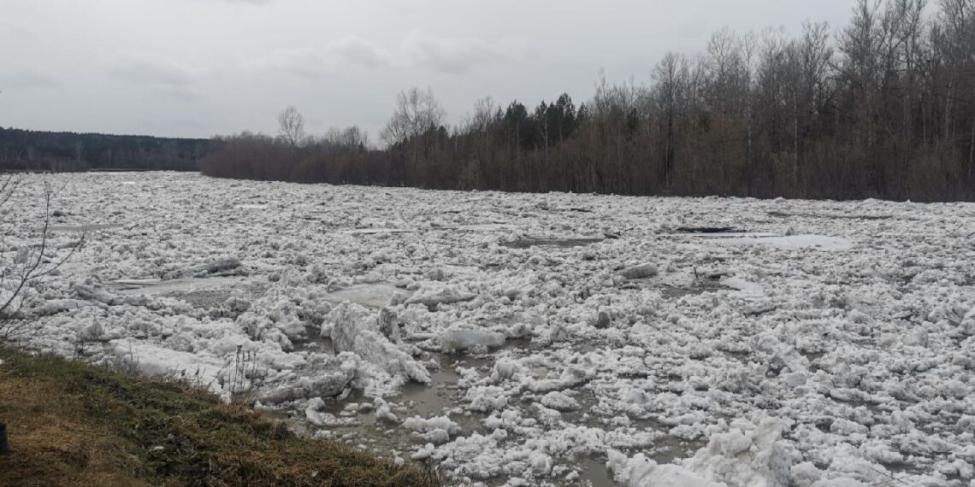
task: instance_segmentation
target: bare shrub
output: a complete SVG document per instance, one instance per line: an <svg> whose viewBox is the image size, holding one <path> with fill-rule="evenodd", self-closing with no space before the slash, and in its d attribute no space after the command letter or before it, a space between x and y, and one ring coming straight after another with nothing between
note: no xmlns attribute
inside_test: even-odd
<svg viewBox="0 0 975 487"><path fill-rule="evenodd" d="M26 291L44 278L58 273L62 266L74 256L84 244L86 236L83 232L79 240L67 246L67 252L61 252L50 244L50 231L52 214L51 203L55 192L46 181L40 195L21 195L24 181L23 176L11 174L6 176L0 186L0 210L10 210L9 206L16 205L21 197L33 197L42 198L44 203L43 223L36 241L26 245L22 245L12 252L12 257L4 256L0 257L0 338L8 338L13 334L22 330L30 324L22 315L22 309L25 303L23 298ZM7 234L1 236L6 241Z"/></svg>

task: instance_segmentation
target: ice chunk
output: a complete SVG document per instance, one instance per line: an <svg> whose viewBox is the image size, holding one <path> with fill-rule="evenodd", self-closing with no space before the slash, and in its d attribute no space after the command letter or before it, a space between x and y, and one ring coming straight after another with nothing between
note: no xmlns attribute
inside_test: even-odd
<svg viewBox="0 0 975 487"><path fill-rule="evenodd" d="M441 351L448 353L453 353L466 351L485 352L490 348L499 347L503 345L505 341L505 335L496 332L465 326L453 326L442 334L439 338Z"/></svg>
<svg viewBox="0 0 975 487"><path fill-rule="evenodd" d="M365 362L393 376L426 384L431 382L430 374L423 366L402 350L381 333L381 325L375 313L361 306L349 303L344 303L330 312L323 327L329 327L332 341L336 351L355 353Z"/></svg>
<svg viewBox="0 0 975 487"><path fill-rule="evenodd" d="M99 302L110 305L114 305L121 302L122 298L107 291L93 284L77 284L74 289L76 294L80 299L90 301Z"/></svg>
<svg viewBox="0 0 975 487"><path fill-rule="evenodd" d="M79 331L78 338L81 342L90 342L102 340L105 334L105 332L100 322L94 321L86 327Z"/></svg>
<svg viewBox="0 0 975 487"><path fill-rule="evenodd" d="M226 275L238 273L241 270L242 264L239 258L231 256L225 256L205 262L201 264L180 270L171 271L164 274L164 278L168 279L172 279L188 277L204 277L210 275Z"/></svg>
<svg viewBox="0 0 975 487"><path fill-rule="evenodd" d="M763 236L765 235L755 236L748 235L742 238L721 239L720 242L726 244L757 245L762 245L775 248L792 250L795 249L814 249L824 251L845 251L853 248L853 243L844 238L819 235Z"/></svg>
<svg viewBox="0 0 975 487"><path fill-rule="evenodd" d="M613 472L617 481L633 487L649 487L678 486L701 487L736 486L749 487L785 487L790 485L794 455L780 442L783 423L777 419L765 417L755 422L740 420L734 422L729 431L712 435L708 444L682 465L660 465L640 454L630 458L616 451L610 452L608 465Z"/></svg>
<svg viewBox="0 0 975 487"><path fill-rule="evenodd" d="M447 443L451 437L458 435L462 431L459 425L445 416L441 416L428 419L417 417L412 417L405 420L402 424L404 428L414 431L418 437L428 443L439 444Z"/></svg>
<svg viewBox="0 0 975 487"><path fill-rule="evenodd" d="M811 487L865 487L867 485L855 479L848 477L840 477L826 480L821 480L814 483Z"/></svg>
<svg viewBox="0 0 975 487"><path fill-rule="evenodd" d="M763 287L759 284L737 277L730 277L720 281L720 283L724 286L738 290L742 295L751 296L762 296L764 293Z"/></svg>
<svg viewBox="0 0 975 487"><path fill-rule="evenodd" d="M644 279L656 276L658 274L658 270L655 265L647 263L627 268L620 272L622 276L628 279Z"/></svg>
<svg viewBox="0 0 975 487"><path fill-rule="evenodd" d="M377 398L375 402L375 414L377 418L393 423L399 423L399 418L393 413L392 409L388 403L380 398Z"/></svg>
<svg viewBox="0 0 975 487"><path fill-rule="evenodd" d="M301 377L296 382L279 386L263 394L260 399L264 404L275 404L313 397L334 397L340 395L350 384L355 377L355 367L343 366L328 372L323 372L319 377Z"/></svg>
<svg viewBox="0 0 975 487"><path fill-rule="evenodd" d="M541 404L548 408L560 411L570 411L579 409L579 404L575 399L562 392L554 391L548 393L541 398Z"/></svg>
<svg viewBox="0 0 975 487"><path fill-rule="evenodd" d="M192 381L203 386L209 387L213 392L219 393L223 392L218 383L217 378L224 365L223 361L205 354L182 352L128 338L111 341L113 352L117 358L128 363L142 373L151 376L171 376Z"/></svg>
<svg viewBox="0 0 975 487"><path fill-rule="evenodd" d="M492 382L499 383L513 378L522 371L522 366L516 361L509 358L500 358L494 362L490 378Z"/></svg>
<svg viewBox="0 0 975 487"><path fill-rule="evenodd" d="M723 483L713 482L691 471L676 465L660 465L640 454L628 459L622 452L610 449L607 467L613 472L615 481L629 487L729 487Z"/></svg>
<svg viewBox="0 0 975 487"><path fill-rule="evenodd" d="M46 301L42 304L31 309L29 313L40 317L53 315L75 310L91 304L87 301L72 299L53 299Z"/></svg>
<svg viewBox="0 0 975 487"><path fill-rule="evenodd" d="M465 400L471 401L468 407L471 411L488 412L502 409L507 406L508 400L503 388L495 386L485 386L481 387L476 387L469 389L465 396Z"/></svg>
<svg viewBox="0 0 975 487"><path fill-rule="evenodd" d="M804 462L795 465L791 468L792 480L797 487L810 487L822 478L822 473L812 462Z"/></svg>
<svg viewBox="0 0 975 487"><path fill-rule="evenodd" d="M546 379L530 381L527 385L532 392L541 393L545 393L563 390L586 382L591 379L594 374L593 370L576 367L566 367L557 379Z"/></svg>
<svg viewBox="0 0 975 487"><path fill-rule="evenodd" d="M968 336L975 336L975 307L972 307L961 321L960 323L960 327L964 334Z"/></svg>
<svg viewBox="0 0 975 487"><path fill-rule="evenodd" d="M549 474L552 469L553 463L551 456L539 451L534 451L530 454L528 459L534 473L544 476Z"/></svg>
<svg viewBox="0 0 975 487"><path fill-rule="evenodd" d="M383 283L374 283L372 284L364 284L353 286L330 293L324 296L324 299L335 304L339 304L346 301L368 307L377 308L390 304L404 291L394 286Z"/></svg>
<svg viewBox="0 0 975 487"><path fill-rule="evenodd" d="M475 299L476 295L468 293L464 293L452 288L448 288L436 292L419 295L408 300L406 304L422 304L428 307L435 307L442 304L452 304L460 302L471 301Z"/></svg>
<svg viewBox="0 0 975 487"><path fill-rule="evenodd" d="M305 412L306 419L315 426L325 426L327 423L327 413L320 411L325 408L325 403L319 396L309 401L306 407Z"/></svg>
<svg viewBox="0 0 975 487"><path fill-rule="evenodd" d="M790 481L790 469L794 462L791 453L780 440L784 424L775 418L765 417L754 423L744 420L735 421L727 433L713 435L710 439L708 446L700 450L684 466L705 478L733 485L764 487L786 487Z"/></svg>

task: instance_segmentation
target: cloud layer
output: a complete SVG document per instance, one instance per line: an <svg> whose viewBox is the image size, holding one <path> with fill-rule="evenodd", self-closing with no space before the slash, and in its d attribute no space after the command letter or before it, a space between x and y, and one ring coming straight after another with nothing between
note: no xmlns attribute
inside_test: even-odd
<svg viewBox="0 0 975 487"><path fill-rule="evenodd" d="M794 32L807 17L845 22L852 0L741 0L730 10L725 0L686 0L676 3L659 0L565 0L560 2L400 0L349 2L310 0L101 0L92 3L73 0L3 0L0 40L0 125L42 129L206 136L243 130L273 131L277 111L292 103L304 112L312 130L325 130L328 126L357 124L375 132L386 122L397 92L412 86L431 87L455 120L461 120L478 97L491 96L503 104L515 98L532 103L568 92L576 98L590 97L597 72L604 68L610 80L648 77L652 66L668 50L693 51L705 47L708 34L726 25L739 31L779 24Z"/></svg>
<svg viewBox="0 0 975 487"><path fill-rule="evenodd" d="M442 38L427 36L414 31L404 42L402 48L405 55L417 66L427 68L437 72L451 74L465 74L480 66L485 66L505 58L507 54L499 47L499 43L494 43L472 38Z"/></svg>

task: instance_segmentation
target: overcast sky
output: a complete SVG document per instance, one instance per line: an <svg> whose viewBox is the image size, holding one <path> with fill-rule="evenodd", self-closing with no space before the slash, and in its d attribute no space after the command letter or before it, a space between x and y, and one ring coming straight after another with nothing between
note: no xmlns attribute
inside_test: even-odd
<svg viewBox="0 0 975 487"><path fill-rule="evenodd" d="M828 21L835 31L847 21L853 0L302 0L0 0L0 126L32 129L204 137L246 130L276 132L276 114L292 103L305 115L308 132L321 133L330 127L357 124L369 130L374 139L390 113L396 93L413 85L432 88L447 110L452 123L464 119L476 99L489 96L504 104L515 98L533 104L567 91L577 102L590 97L601 69L610 81L647 80L652 66L669 50L694 54L702 50L711 33L723 27L745 31L777 26L796 33L805 19Z"/></svg>

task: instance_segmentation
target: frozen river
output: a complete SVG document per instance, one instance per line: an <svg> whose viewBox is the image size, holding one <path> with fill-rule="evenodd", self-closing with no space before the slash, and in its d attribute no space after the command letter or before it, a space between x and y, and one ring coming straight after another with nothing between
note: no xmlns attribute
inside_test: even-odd
<svg viewBox="0 0 975 487"><path fill-rule="evenodd" d="M83 232L88 242L63 270L32 289L22 305L33 325L14 337L22 346L194 381L229 399L249 401L313 435L338 439L395 459L429 463L451 483L492 485L775 486L975 485L975 204L958 204L620 197L590 195L459 192L235 181L170 172L31 176L25 192L47 181L62 189L53 202L52 244L67 251ZM44 202L21 194L2 219L4 263L37 237Z"/></svg>

